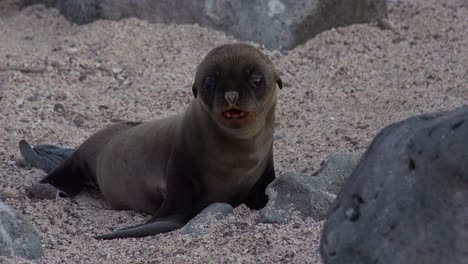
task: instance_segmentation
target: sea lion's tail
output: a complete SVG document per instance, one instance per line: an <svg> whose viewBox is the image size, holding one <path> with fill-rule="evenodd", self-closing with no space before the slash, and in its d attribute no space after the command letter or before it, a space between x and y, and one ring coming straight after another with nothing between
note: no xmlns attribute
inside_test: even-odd
<svg viewBox="0 0 468 264"><path fill-rule="evenodd" d="M69 149L51 145L38 145L32 148L30 144L24 140L20 140L19 145L20 151L25 160L29 163L34 167L42 170L49 173L59 166L65 159L72 155L75 149Z"/></svg>

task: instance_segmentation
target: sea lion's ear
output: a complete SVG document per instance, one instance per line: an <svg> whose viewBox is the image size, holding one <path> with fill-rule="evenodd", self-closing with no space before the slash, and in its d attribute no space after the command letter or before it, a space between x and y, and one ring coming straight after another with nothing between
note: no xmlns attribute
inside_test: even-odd
<svg viewBox="0 0 468 264"><path fill-rule="evenodd" d="M275 76L276 82L277 84L280 89L284 88L283 87L283 84L281 78L277 75Z"/></svg>
<svg viewBox="0 0 468 264"><path fill-rule="evenodd" d="M197 89L195 84L193 84L192 89L193 94L196 99L197 97Z"/></svg>

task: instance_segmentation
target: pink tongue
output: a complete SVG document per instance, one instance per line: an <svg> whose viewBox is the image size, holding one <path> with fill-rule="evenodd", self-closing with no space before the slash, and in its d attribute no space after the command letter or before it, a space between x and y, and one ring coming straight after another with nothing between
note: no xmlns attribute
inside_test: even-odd
<svg viewBox="0 0 468 264"><path fill-rule="evenodd" d="M223 113L225 114L224 115L229 118L235 118L240 117L242 116L242 112L240 111L227 111Z"/></svg>

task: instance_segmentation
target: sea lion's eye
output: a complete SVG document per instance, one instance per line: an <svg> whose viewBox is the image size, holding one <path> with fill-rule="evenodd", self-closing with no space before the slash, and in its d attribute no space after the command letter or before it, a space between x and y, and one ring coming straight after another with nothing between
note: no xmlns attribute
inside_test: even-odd
<svg viewBox="0 0 468 264"><path fill-rule="evenodd" d="M204 89L206 90L213 91L216 86L216 79L212 76L208 76L206 77L205 78L203 84Z"/></svg>
<svg viewBox="0 0 468 264"><path fill-rule="evenodd" d="M256 88L263 88L265 84L264 76L258 73L253 73L250 77L249 81L251 85L255 87Z"/></svg>

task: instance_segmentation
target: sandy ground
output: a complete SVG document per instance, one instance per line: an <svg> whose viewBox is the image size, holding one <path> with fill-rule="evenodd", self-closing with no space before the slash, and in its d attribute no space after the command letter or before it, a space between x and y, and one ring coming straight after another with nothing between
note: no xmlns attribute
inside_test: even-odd
<svg viewBox="0 0 468 264"><path fill-rule="evenodd" d="M268 262L322 263L317 252L322 223L297 218L288 225L255 224L258 213L239 206L227 219L207 223L205 236L195 239L176 232L146 238L103 241L92 240L93 235L115 228L140 223L150 218L131 211L114 211L96 195L85 193L72 200L65 199L38 201L26 198L24 187L44 177L42 171L20 167L17 142L24 138L33 143L52 143L72 147L79 145L87 136L116 119L144 120L171 115L182 110L191 99L191 86L196 66L209 50L217 45L235 40L219 32L192 25L156 25L133 19L116 22L102 21L79 27L64 20L55 10L34 7L0 17L0 65L35 67L43 73L28 73L0 70L0 185L3 201L31 220L42 236L45 256L35 261L39 263L66 263L191 262ZM362 152L381 128L395 121L426 111L450 110L468 103L468 13L466 0L409 0L388 2L393 30L383 30L375 25L357 25L326 32L289 52L264 50L272 58L279 69L285 86L280 92L276 126L275 159L278 174L288 171L312 174L326 157L335 152ZM26 261L19 258L0 258L0 262L14 263Z"/></svg>

